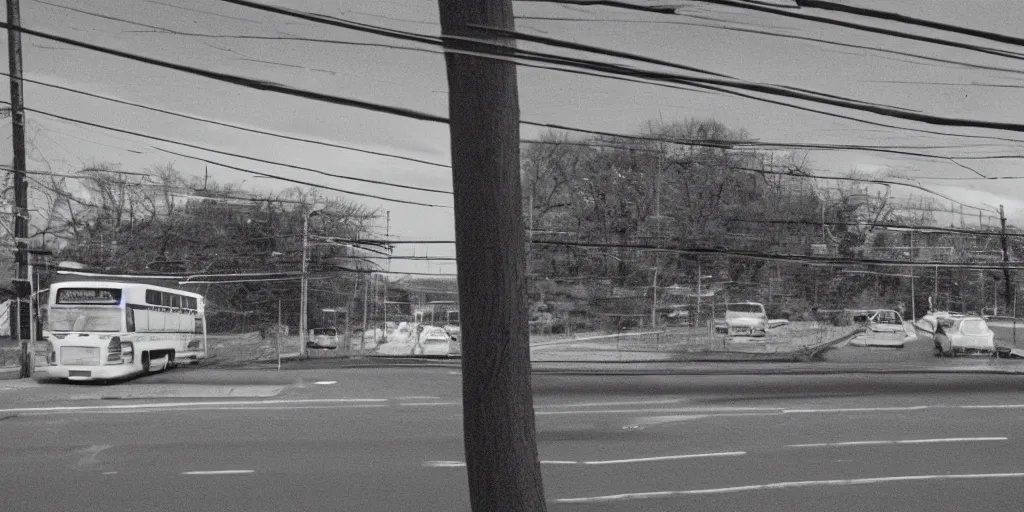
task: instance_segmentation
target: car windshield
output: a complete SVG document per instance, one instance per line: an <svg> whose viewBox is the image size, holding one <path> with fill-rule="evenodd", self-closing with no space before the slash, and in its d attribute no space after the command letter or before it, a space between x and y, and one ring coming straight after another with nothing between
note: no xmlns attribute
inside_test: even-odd
<svg viewBox="0 0 1024 512"><path fill-rule="evenodd" d="M971 319L962 321L960 327L961 332L968 335L987 335L988 329L986 322L981 319Z"/></svg>
<svg viewBox="0 0 1024 512"><path fill-rule="evenodd" d="M755 313L763 313L763 309L760 305L752 304L729 304L727 307L727 311L732 312Z"/></svg>
<svg viewBox="0 0 1024 512"><path fill-rule="evenodd" d="M50 309L47 320L48 324L48 330L56 332L120 332L122 328L123 309L115 307L63 307L55 306Z"/></svg>

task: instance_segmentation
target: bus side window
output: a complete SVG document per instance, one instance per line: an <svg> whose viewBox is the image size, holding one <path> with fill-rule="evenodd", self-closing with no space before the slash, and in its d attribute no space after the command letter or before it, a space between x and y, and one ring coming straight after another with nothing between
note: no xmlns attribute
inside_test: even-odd
<svg viewBox="0 0 1024 512"><path fill-rule="evenodd" d="M125 308L126 314L126 328L127 332L135 332L135 321L134 308L128 307Z"/></svg>

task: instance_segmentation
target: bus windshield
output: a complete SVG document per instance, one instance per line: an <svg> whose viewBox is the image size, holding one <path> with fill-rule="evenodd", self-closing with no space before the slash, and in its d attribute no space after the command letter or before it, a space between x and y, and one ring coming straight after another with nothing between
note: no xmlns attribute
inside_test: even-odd
<svg viewBox="0 0 1024 512"><path fill-rule="evenodd" d="M121 332L123 309L116 307L68 307L52 306L48 315L48 330L56 332L66 331L75 332Z"/></svg>

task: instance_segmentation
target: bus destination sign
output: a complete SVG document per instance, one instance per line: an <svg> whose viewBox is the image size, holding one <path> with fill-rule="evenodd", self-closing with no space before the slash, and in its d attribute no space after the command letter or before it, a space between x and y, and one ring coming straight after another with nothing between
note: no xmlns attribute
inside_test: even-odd
<svg viewBox="0 0 1024 512"><path fill-rule="evenodd" d="M81 304L104 305L119 305L121 297L122 291L118 289L82 288L63 288L58 290L56 298L56 303L61 304Z"/></svg>

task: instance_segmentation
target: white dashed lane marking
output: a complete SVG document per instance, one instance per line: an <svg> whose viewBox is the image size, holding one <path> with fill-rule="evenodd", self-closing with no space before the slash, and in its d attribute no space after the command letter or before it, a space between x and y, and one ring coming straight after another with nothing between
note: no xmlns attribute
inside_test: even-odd
<svg viewBox="0 0 1024 512"><path fill-rule="evenodd" d="M865 446L915 444L949 443L962 442L978 442L1007 441L1008 437L975 437L971 438L963 437L958 438L911 439L907 440L881 440L859 441L824 443L812 443L787 445L787 448L808 448L831 447Z"/></svg>
<svg viewBox="0 0 1024 512"><path fill-rule="evenodd" d="M692 454L676 455L614 460L586 461L581 462L564 460L542 460L540 464L559 465L597 465L620 464L648 462L717 457L741 456L747 453L740 451L737 452L723 452ZM465 467L466 463L462 461L428 461L423 464L426 467Z"/></svg>
<svg viewBox="0 0 1024 512"><path fill-rule="evenodd" d="M254 470L244 470L236 469L234 470L221 470L199 471L188 471L181 473L184 475L200 476L215 475L227 475L250 474L254 473Z"/></svg>
<svg viewBox="0 0 1024 512"><path fill-rule="evenodd" d="M588 465L627 464L632 463L651 462L673 460L701 458L739 456L747 454L743 451L734 451L732 452L722 452L678 455L659 456L651 457L614 460L592 461L583 462L583 464Z"/></svg>

